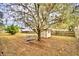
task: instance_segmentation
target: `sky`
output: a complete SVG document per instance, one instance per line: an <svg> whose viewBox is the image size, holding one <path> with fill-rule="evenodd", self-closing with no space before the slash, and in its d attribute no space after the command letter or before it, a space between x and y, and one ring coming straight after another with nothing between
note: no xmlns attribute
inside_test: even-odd
<svg viewBox="0 0 79 59"><path fill-rule="evenodd" d="M3 12L3 19L2 19L4 24L6 24L6 18L8 20L7 25L9 25L13 24L14 20L13 22L13 17L11 17L11 16L15 15L14 16L16 15L12 13L11 15L10 10L8 13L7 10L11 9L9 7L5 7L8 5L5 3L0 3L0 11ZM15 21L15 25L18 25L22 27L25 25L21 22L17 23Z"/></svg>
<svg viewBox="0 0 79 59"><path fill-rule="evenodd" d="M6 3L0 3L0 11L4 13L3 20L4 20L4 24L7 22L5 21L7 18L8 22L7 25L11 25L14 21L13 22L13 17L10 16L15 16L15 14L13 12L11 15L10 10L8 13L7 10L11 9L6 5L10 5ZM21 23L17 25L23 26L25 26L23 25L25 24L21 25L22 23L23 22L18 22ZM79 5L79 4L73 4L77 6ZM16 21L15 24L17 24ZM57 13L52 13L55 14ZM6 8L6 6L7 6L7 7Z"/></svg>

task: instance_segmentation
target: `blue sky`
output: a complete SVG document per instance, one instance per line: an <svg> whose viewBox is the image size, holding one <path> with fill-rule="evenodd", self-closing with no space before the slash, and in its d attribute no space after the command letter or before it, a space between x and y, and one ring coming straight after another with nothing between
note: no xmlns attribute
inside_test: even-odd
<svg viewBox="0 0 79 59"><path fill-rule="evenodd" d="M13 17L10 16L12 15L8 12L6 11L10 9L9 7L5 7L9 4L4 3L0 3L0 11L4 13L3 19L4 23L5 24L6 24L6 20L5 22L6 18L8 20L7 25L9 25L13 24L14 20L13 22ZM15 25L23 26L22 27L25 25L21 22L20 21L18 25L16 22L15 22Z"/></svg>
<svg viewBox="0 0 79 59"><path fill-rule="evenodd" d="M13 21L12 19L13 19L10 14L10 13L6 11L10 9L9 7L5 7L10 4L4 3L0 3L0 11L4 13L3 19L4 17L3 21L4 19L4 23L5 23L5 19L9 20L8 21L8 23L6 24L10 25L14 22ZM79 4L75 4L78 5L79 5ZM19 25L21 26L20 23ZM17 24L16 22L15 24ZM22 24L22 26L23 26L23 25Z"/></svg>

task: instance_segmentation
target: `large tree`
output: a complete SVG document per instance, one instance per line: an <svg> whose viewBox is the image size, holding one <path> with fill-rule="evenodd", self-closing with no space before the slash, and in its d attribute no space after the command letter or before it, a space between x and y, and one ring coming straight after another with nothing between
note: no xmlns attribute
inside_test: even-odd
<svg viewBox="0 0 79 59"><path fill-rule="evenodd" d="M38 4L34 3L28 3L30 4L24 3L20 3L18 4L11 4L11 9L10 7L11 11L12 11L18 14L19 17L17 19L22 21L28 26L36 33L37 33L38 37L38 41L40 41L41 37L41 32L48 29L52 24L56 23L60 20L59 17L59 13L58 15L57 11L54 10L54 6L55 8L56 4L40 4L36 3Z"/></svg>
<svg viewBox="0 0 79 59"><path fill-rule="evenodd" d="M62 28L66 29L70 28L68 27L73 25L74 26L76 19L75 20L75 15L73 14L74 10L74 4L68 3L63 3L56 6L58 7L54 10L58 10L61 14L61 18L60 22L56 23L54 27Z"/></svg>

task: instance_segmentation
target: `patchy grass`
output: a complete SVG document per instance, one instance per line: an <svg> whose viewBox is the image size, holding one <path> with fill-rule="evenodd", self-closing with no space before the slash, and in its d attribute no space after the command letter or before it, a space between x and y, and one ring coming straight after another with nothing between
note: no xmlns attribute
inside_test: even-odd
<svg viewBox="0 0 79 59"><path fill-rule="evenodd" d="M79 45L78 47L79 43L78 44L79 40L78 42L74 37L60 36L52 36L52 37L47 39L43 38L42 39L41 41L36 41L38 40L28 42L27 39L28 36L30 35L30 36L34 34L26 34L18 33L15 35L7 35L9 36L5 35L0 36L0 53L1 55L7 55L8 56L13 55L13 56L15 55L18 56L16 55L23 56L21 55L25 56L23 55L27 56L25 55L29 56L28 55L32 56L30 55L35 56L33 55L38 56L53 56L51 55L56 56L60 56L58 55L63 56L67 56L71 55L69 56L75 55L79 55L79 50L78 52L79 47L78 49ZM2 53L3 51L3 54L1 54Z"/></svg>

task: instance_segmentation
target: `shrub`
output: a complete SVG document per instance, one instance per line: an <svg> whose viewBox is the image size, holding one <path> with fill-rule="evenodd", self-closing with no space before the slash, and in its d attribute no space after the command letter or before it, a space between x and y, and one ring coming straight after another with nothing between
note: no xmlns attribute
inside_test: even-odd
<svg viewBox="0 0 79 59"><path fill-rule="evenodd" d="M10 25L12 26L8 26L5 28L5 32L6 31L11 34L13 35L17 33L17 31L18 33L20 28L16 25Z"/></svg>
<svg viewBox="0 0 79 59"><path fill-rule="evenodd" d="M69 26L69 31L74 31L74 26L72 25Z"/></svg>

